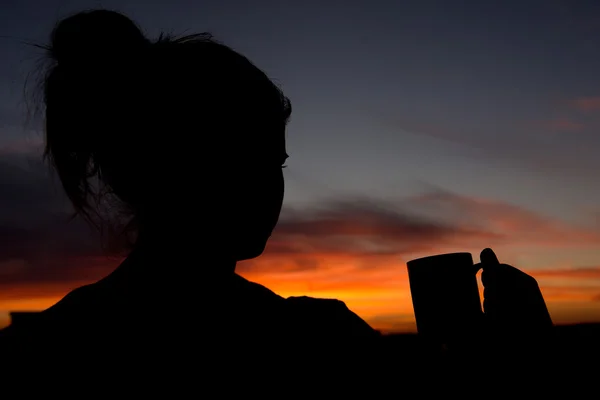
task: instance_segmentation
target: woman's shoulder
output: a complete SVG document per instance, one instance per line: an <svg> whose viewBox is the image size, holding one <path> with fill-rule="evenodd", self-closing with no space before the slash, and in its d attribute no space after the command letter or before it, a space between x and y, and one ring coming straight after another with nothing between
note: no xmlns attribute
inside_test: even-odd
<svg viewBox="0 0 600 400"><path fill-rule="evenodd" d="M282 328L288 336L308 338L345 338L379 337L380 333L347 307L344 302L336 299L315 298L304 296L283 298L264 286L237 276L235 292L242 293L245 305L241 308L251 307L254 309L258 308L262 310L259 314L265 314L264 324L272 327L273 331L280 332Z"/></svg>
<svg viewBox="0 0 600 400"><path fill-rule="evenodd" d="M299 297L290 297L286 299L286 311L291 320L293 328L300 334L304 336L310 336L314 335L326 337L339 338L362 338L379 337L380 333L372 327L355 313L350 310L344 302L336 299L329 299L301 296Z"/></svg>
<svg viewBox="0 0 600 400"><path fill-rule="evenodd" d="M87 316L92 309L97 295L97 289L94 284L79 287L73 290L52 306L38 313L32 314L30 318L14 323L0 331L0 340L4 343L28 343L28 345L38 342L47 342L52 341L57 337L63 336L76 322L80 324L84 322Z"/></svg>

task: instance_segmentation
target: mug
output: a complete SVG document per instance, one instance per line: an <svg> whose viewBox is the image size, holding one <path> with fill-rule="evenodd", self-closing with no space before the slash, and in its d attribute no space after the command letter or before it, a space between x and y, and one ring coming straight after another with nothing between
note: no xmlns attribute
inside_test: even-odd
<svg viewBox="0 0 600 400"><path fill-rule="evenodd" d="M476 275L477 271L474 266L472 255L468 253L448 253L421 258L409 261L407 265L410 288L418 333L423 338L442 346L450 346L454 343L469 341L479 336L483 321L483 313Z"/></svg>

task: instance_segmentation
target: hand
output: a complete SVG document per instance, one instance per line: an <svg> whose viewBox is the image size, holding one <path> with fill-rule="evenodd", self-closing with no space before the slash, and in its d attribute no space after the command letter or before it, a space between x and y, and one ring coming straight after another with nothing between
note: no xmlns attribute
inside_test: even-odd
<svg viewBox="0 0 600 400"><path fill-rule="evenodd" d="M495 335L502 340L519 341L541 340L552 331L553 324L541 292L535 279L529 275L512 266L500 263L492 250L488 248L482 251L480 257L481 263L476 265L476 269L483 268L481 279L484 287L484 301L483 305L486 324L490 334Z"/></svg>

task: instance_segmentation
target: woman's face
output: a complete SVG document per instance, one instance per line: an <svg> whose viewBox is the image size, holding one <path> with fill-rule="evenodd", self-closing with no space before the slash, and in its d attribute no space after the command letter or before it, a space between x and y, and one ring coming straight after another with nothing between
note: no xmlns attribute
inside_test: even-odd
<svg viewBox="0 0 600 400"><path fill-rule="evenodd" d="M251 118L233 117L229 116L218 130L205 129L198 134L202 138L200 146L178 140L167 140L157 135L155 141L145 147L140 158L128 161L128 168L114 168L115 171L129 170L134 171L126 177L122 174L113 174L124 181L115 183L123 200L133 199L131 203L146 211L145 225L151 227L167 240L176 240L172 231L185 232L186 242L196 243L207 251L212 251L237 260L250 259L261 255L278 221L284 197L284 181L282 168L286 160L285 127L287 120L271 117L259 118L249 113ZM181 127L174 126L175 132L183 131L188 122L183 121Z"/></svg>
<svg viewBox="0 0 600 400"><path fill-rule="evenodd" d="M284 185L283 168L285 161L288 157L285 146L285 135L283 131L275 142L261 148L245 157L246 162L239 164L236 176L236 188L232 188L234 193L233 198L232 217L229 234L234 244L233 250L238 261L257 257L264 251L266 244L278 221L284 199Z"/></svg>

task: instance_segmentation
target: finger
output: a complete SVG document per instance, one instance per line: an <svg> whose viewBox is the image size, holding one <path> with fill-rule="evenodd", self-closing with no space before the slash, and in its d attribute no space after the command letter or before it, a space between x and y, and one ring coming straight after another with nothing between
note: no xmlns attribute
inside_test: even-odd
<svg viewBox="0 0 600 400"><path fill-rule="evenodd" d="M480 253L481 267L483 270L481 277L482 283L484 286L488 286L496 280L495 276L498 271L498 267L500 264L497 257L491 248L486 248Z"/></svg>
<svg viewBox="0 0 600 400"><path fill-rule="evenodd" d="M498 265L499 263L497 256L495 254L491 248L486 248L480 253L480 257L481 263L484 267L488 265Z"/></svg>
<svg viewBox="0 0 600 400"><path fill-rule="evenodd" d="M481 263L482 267L481 279L483 286L495 286L504 285L507 280L511 282L513 274L509 266L504 264L489 264Z"/></svg>

